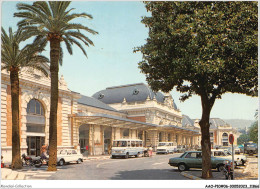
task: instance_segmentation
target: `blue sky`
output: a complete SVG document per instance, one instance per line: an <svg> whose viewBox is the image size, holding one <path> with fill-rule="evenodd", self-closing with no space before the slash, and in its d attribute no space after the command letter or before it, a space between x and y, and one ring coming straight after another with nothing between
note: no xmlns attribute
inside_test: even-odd
<svg viewBox="0 0 260 189"><path fill-rule="evenodd" d="M97 1L83 2L85 1L71 2L70 8L74 8L77 13L85 12L93 16L93 20L85 19L78 19L76 21L93 29L100 33L94 36L88 33L88 37L94 42L95 46L91 46L86 49L88 57L87 59L76 45L74 47L72 56L70 56L64 48L64 54L63 65L60 69L60 75L63 75L70 89L84 95L91 96L98 91L113 86L137 83L146 83L144 74L142 74L138 68L138 64L142 59L141 53L133 53L134 48L145 44L148 34L148 30L141 22L142 16L148 16L149 14L146 10L142 2L134 1L126 1L122 2L118 1ZM239 94L233 94L229 93L222 96L222 99L216 101L211 113L211 117L225 119L247 119L254 120L255 111L258 107L258 98L254 98ZM178 101L181 94L173 90L171 93L179 109L185 114L189 116L193 119L201 117L201 102L199 96L194 96L184 102ZM16 23L21 19L13 17L13 13L17 12L16 7L17 2L11 1L2 2L1 19L2 25L6 31L10 27L17 28ZM48 48L45 54L48 57Z"/></svg>

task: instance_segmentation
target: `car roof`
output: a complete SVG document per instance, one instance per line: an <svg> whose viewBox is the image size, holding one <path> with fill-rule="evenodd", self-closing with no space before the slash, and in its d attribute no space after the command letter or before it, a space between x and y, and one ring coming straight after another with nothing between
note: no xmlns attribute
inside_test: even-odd
<svg viewBox="0 0 260 189"><path fill-rule="evenodd" d="M224 149L211 149L211 151L224 151Z"/></svg>
<svg viewBox="0 0 260 189"><path fill-rule="evenodd" d="M201 151L185 151L188 152L203 152Z"/></svg>

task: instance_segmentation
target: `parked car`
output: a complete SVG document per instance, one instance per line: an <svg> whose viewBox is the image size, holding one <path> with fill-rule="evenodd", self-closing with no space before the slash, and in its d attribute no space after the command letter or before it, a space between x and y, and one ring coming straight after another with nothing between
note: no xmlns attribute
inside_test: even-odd
<svg viewBox="0 0 260 189"><path fill-rule="evenodd" d="M178 145L177 148L176 152L181 153L185 152L185 146L183 145Z"/></svg>
<svg viewBox="0 0 260 189"><path fill-rule="evenodd" d="M228 159L231 161L232 161L232 152L230 150L220 149L211 149L211 152L212 156L216 157L220 157ZM234 158L235 164L236 166L240 165L244 165L247 160L247 157L245 155L235 154L234 153Z"/></svg>
<svg viewBox="0 0 260 189"><path fill-rule="evenodd" d="M176 142L159 142L158 145L156 153L158 154L162 153L166 154L170 153L173 153L177 151L177 146Z"/></svg>
<svg viewBox="0 0 260 189"><path fill-rule="evenodd" d="M83 156L82 154L77 152L76 150L72 149L63 149L58 153L57 154L57 161L58 165L62 166L67 163L73 162L77 162L78 164L82 162L83 162Z"/></svg>
<svg viewBox="0 0 260 189"><path fill-rule="evenodd" d="M179 167L178 168L179 171L184 171L189 169L190 168L202 168L202 152L200 151L189 151L185 152L179 157L170 158L168 164L171 166ZM211 156L211 163L212 169L217 169L218 171L222 171L224 168L224 161L228 161L228 159L223 158L219 158Z"/></svg>
<svg viewBox="0 0 260 189"><path fill-rule="evenodd" d="M145 148L144 149L142 140L136 139L119 139L113 141L112 151L111 158L119 157L123 157L127 159L129 156L133 156L137 157L146 156L147 152L147 148Z"/></svg>

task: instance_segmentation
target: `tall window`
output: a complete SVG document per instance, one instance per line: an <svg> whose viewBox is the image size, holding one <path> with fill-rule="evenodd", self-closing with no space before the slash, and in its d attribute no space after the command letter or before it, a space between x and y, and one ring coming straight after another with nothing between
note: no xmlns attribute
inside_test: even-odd
<svg viewBox="0 0 260 189"><path fill-rule="evenodd" d="M129 137L129 129L124 129L123 132L123 136L124 138Z"/></svg>
<svg viewBox="0 0 260 189"><path fill-rule="evenodd" d="M27 132L40 133L44 133L45 129L45 122L44 109L42 105L39 100L33 99L27 104L27 126Z"/></svg>
<svg viewBox="0 0 260 189"><path fill-rule="evenodd" d="M159 142L162 142L162 134L163 133L159 132Z"/></svg>
<svg viewBox="0 0 260 189"><path fill-rule="evenodd" d="M223 133L222 136L222 142L223 146L228 146L228 134L227 133Z"/></svg>
<svg viewBox="0 0 260 189"><path fill-rule="evenodd" d="M171 134L168 134L168 141L171 141Z"/></svg>

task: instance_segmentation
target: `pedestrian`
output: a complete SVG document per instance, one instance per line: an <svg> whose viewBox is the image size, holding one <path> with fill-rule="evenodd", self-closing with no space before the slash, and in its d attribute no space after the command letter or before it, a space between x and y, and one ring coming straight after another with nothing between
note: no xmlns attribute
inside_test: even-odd
<svg viewBox="0 0 260 189"><path fill-rule="evenodd" d="M77 152L80 153L80 143L78 143L77 148Z"/></svg>
<svg viewBox="0 0 260 189"><path fill-rule="evenodd" d="M152 157L152 153L153 149L151 144L150 147L148 149L149 153L149 157Z"/></svg>
<svg viewBox="0 0 260 189"><path fill-rule="evenodd" d="M47 159L47 150L48 146L47 145L43 145L41 149L41 158L43 159Z"/></svg>

